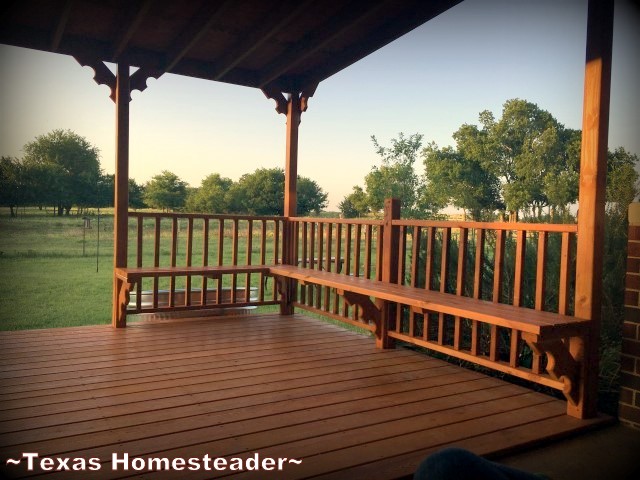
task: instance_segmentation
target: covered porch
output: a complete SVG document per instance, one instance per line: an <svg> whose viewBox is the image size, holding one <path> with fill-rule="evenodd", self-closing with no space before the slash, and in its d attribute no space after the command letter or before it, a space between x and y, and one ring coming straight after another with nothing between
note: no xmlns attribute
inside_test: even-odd
<svg viewBox="0 0 640 480"><path fill-rule="evenodd" d="M389 198L382 220L297 218L298 127L319 82L458 3L409 1L351 5L333 2L324 10L310 1L269 10L260 2L233 3L185 2L185 8L156 6L151 2L97 6L91 2L69 3L35 19L14 4L0 38L5 43L72 55L96 71L95 81L110 87L117 117L112 326L2 334L2 455L15 461L23 452L99 461L83 478L184 478L185 472L175 467L161 471L112 470L111 456L184 458L269 456L300 460L283 466L276 478L402 478L410 475L425 454L453 443L483 455L494 456L609 422L596 412L603 232L613 4L605 0L589 1L578 225L419 221L399 218L399 203ZM197 214L129 213L128 208L130 91L146 89L146 79L172 73L260 88L287 119L283 217L250 217ZM562 392L562 400L398 347L409 344ZM208 318L203 311L277 304L278 313ZM373 332L376 341L299 314L301 309ZM269 472L208 471L201 468L188 471L189 478L268 476ZM72 479L75 472L26 471L24 458L19 466L4 466L7 475L46 475ZM164 318L127 324L127 314L148 312ZM92 18L108 18L116 28L93 31ZM523 276L528 261L536 265L533 279ZM177 319L177 311L196 312L196 319ZM110 61L118 63L115 75L104 65ZM142 306L143 291L151 294L151 302Z"/></svg>
<svg viewBox="0 0 640 480"><path fill-rule="evenodd" d="M293 478L384 479L408 477L427 454L450 444L493 457L585 430L608 421L602 418L580 420L566 415L565 401L405 349L380 350L370 338L303 315L283 316L274 313L198 318L161 318L131 322L125 330L102 326L2 333L1 455L5 458L21 459L23 452L38 452L35 471L29 472L26 464L1 466L6 479L45 474L38 463L43 457L99 459L99 471L49 471L46 478L185 478ZM284 463L282 471L257 471L205 470L203 462L199 471L155 471L128 469L112 470L112 456L135 458L177 458L249 458L257 452L260 457L298 459L303 463Z"/></svg>

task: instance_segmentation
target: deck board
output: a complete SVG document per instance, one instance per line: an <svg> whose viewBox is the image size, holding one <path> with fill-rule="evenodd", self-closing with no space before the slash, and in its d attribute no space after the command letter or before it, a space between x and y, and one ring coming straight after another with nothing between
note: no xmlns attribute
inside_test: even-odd
<svg viewBox="0 0 640 480"><path fill-rule="evenodd" d="M426 454L445 445L458 444L485 455L494 455L521 446L533 444L596 425L604 419L582 421L566 416L563 401L404 349L377 350L372 339L301 315L284 317L274 314L194 319L161 319L132 323L125 329L115 330L108 326L0 333L0 432L1 474L14 479L27 474L23 466L6 466L5 459L20 457L22 452L37 452L42 456L101 458L104 463L98 472L50 472L33 478L152 478L156 479L263 478L389 479L407 477ZM212 457L243 458L254 455L303 459L301 465L287 465L282 472L162 471L111 471L110 459L113 452L134 457Z"/></svg>

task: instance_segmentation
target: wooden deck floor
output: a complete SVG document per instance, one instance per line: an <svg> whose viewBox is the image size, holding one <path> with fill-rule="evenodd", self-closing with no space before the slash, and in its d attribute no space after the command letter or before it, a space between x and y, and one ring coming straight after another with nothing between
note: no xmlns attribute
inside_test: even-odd
<svg viewBox="0 0 640 480"><path fill-rule="evenodd" d="M564 402L403 349L377 351L371 339L304 316L250 315L241 317L144 321L119 330L106 326L0 333L0 431L1 475L10 478L32 475L41 478L41 457L71 458L67 467L99 457L101 469L91 472L55 471L44 474L47 479L121 478L126 477L159 479L254 478L391 479L410 475L422 458L434 450L453 443L481 454L493 454L585 428L602 421L580 421L566 416ZM252 458L301 459L300 465L286 461L281 472L205 470L203 457ZM199 470L148 472L148 458L197 458ZM27 471L25 458L19 465L6 465L6 458L20 459L25 451L40 454L32 472ZM112 470L112 454L120 457L129 454L129 470ZM145 470L134 470L145 459Z"/></svg>

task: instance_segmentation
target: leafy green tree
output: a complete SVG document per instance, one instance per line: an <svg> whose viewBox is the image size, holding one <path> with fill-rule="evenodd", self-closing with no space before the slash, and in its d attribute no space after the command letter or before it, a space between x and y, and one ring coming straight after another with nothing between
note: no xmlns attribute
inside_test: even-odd
<svg viewBox="0 0 640 480"><path fill-rule="evenodd" d="M144 189L144 185L139 184L133 179L129 177L129 207L135 209L145 208L144 195L145 191Z"/></svg>
<svg viewBox="0 0 640 480"><path fill-rule="evenodd" d="M144 202L152 208L159 208L163 210L173 210L181 208L184 204L187 192L187 184L176 175L169 171L165 170L160 174L155 176L144 186Z"/></svg>
<svg viewBox="0 0 640 480"><path fill-rule="evenodd" d="M380 211L384 206L384 199L389 198L400 198L402 216L406 218L421 216L418 207L418 193L420 186L420 180L414 169L414 165L417 159L422 143L422 135L416 133L406 138L401 132L396 139L392 139L390 147L381 146L375 136L371 136L377 154L382 158L382 165L373 167L371 171L365 178L365 183L369 206L372 211Z"/></svg>
<svg viewBox="0 0 640 480"><path fill-rule="evenodd" d="M359 186L354 186L352 193L349 194L340 202L339 207L341 213L344 218L352 218L364 216L369 212L368 200L365 191Z"/></svg>
<svg viewBox="0 0 640 480"><path fill-rule="evenodd" d="M425 169L425 188L423 192L426 201L440 208L450 204L465 211L465 217L468 212L473 220L481 220L485 217L490 217L494 211L502 206L499 195L499 182L497 178L486 170L482 166L475 158L467 156L451 147L438 148L436 144L432 142L422 152Z"/></svg>
<svg viewBox="0 0 640 480"><path fill-rule="evenodd" d="M306 177L298 176L297 179L297 213L303 216L312 213L319 215L322 210L327 207L328 201L327 203L328 194L324 192L317 182Z"/></svg>
<svg viewBox="0 0 640 480"><path fill-rule="evenodd" d="M227 199L230 211L237 213L243 213L255 215L282 215L284 206L284 183L285 177L283 169L277 168L261 168L252 173L243 175L238 181L232 185L228 192ZM316 182L304 177L298 176L297 186L298 202L297 214L306 215L313 211L317 212L326 207L327 199L327 194L323 192Z"/></svg>
<svg viewBox="0 0 640 480"><path fill-rule="evenodd" d="M0 158L0 205L7 206L10 208L10 213L11 217L16 217L18 207L27 203L28 195L26 182L25 167L16 159L4 156Z"/></svg>
<svg viewBox="0 0 640 480"><path fill-rule="evenodd" d="M39 198L34 199L39 203L53 202L57 207L58 215L69 214L72 205L89 206L96 198L98 181L100 177L99 150L93 146L84 138L69 130L63 130L59 129L38 137L23 147L25 154L23 160L26 167L32 170L33 187Z"/></svg>
<svg viewBox="0 0 640 480"><path fill-rule="evenodd" d="M233 183L231 179L223 177L216 173L209 175L203 179L199 188L193 190L187 198L186 207L188 211L212 213L226 213L229 209L229 200L228 193Z"/></svg>

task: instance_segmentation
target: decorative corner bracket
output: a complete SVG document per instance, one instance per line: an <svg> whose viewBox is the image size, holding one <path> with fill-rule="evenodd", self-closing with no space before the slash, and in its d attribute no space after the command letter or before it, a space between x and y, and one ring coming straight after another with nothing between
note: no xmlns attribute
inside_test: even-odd
<svg viewBox="0 0 640 480"><path fill-rule="evenodd" d="M94 81L99 85L106 85L110 90L110 99L115 102L116 96L116 75L106 66L104 62L94 58L75 56L74 57L81 66L88 66L94 70ZM152 70L144 68L140 68L130 76L130 90L144 91L147 87L146 81L151 77L158 79L164 73L160 70ZM131 96L128 100L131 101Z"/></svg>
<svg viewBox="0 0 640 480"><path fill-rule="evenodd" d="M290 94L289 98L285 98L282 92L273 87L263 87L261 90L268 99L273 99L276 103L276 113L287 115L287 106L290 100L293 99L298 102L298 105L300 112L305 112L308 107L308 99L313 96L317 88L318 84L316 83L305 88L300 92Z"/></svg>
<svg viewBox="0 0 640 480"><path fill-rule="evenodd" d="M522 337L536 354L541 355L547 354L547 371L554 380L559 380L564 384L563 393L569 402L574 406L578 404L579 398L578 388L580 379L579 374L580 370L579 366L579 362L574 359L567 346L560 338L542 339L537 335L522 332Z"/></svg>
<svg viewBox="0 0 640 480"><path fill-rule="evenodd" d="M382 315L381 311L368 296L347 291L341 289L337 289L337 293L342 296L347 303L352 306L356 305L361 308L363 318L368 321L372 321L375 325L374 333L378 334L380 331L380 326Z"/></svg>

